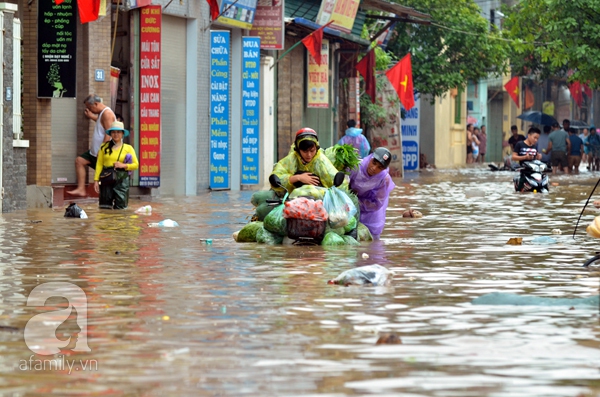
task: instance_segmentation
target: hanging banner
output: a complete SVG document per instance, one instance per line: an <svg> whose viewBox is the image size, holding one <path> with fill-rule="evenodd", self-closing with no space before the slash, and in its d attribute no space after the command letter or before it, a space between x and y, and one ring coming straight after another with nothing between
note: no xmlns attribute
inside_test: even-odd
<svg viewBox="0 0 600 397"><path fill-rule="evenodd" d="M282 50L284 47L284 37L285 33L284 24L284 0L259 0L257 6L253 24L250 32L250 36L256 36L260 37L261 49L276 50Z"/></svg>
<svg viewBox="0 0 600 397"><path fill-rule="evenodd" d="M329 75L329 64L328 60L329 52L329 42L326 38L322 40L321 55L322 62L319 66L307 50L308 71L307 98L307 107L314 108L329 108L329 83L328 79Z"/></svg>
<svg viewBox="0 0 600 397"><path fill-rule="evenodd" d="M384 90L378 90L377 97L379 102L385 110L387 122L384 125L370 129L371 141L371 147L374 149L378 147L386 147L392 154L392 160L389 167L389 172L392 177L399 177L403 176L402 148L402 139L400 131L400 104L389 100L389 98L397 98L396 91L387 78L378 73L378 79L383 78L385 82Z"/></svg>
<svg viewBox="0 0 600 397"><path fill-rule="evenodd" d="M241 184L259 184L259 140L260 132L259 128L260 82L260 38L256 37L244 37L242 43L243 52L242 57L242 161Z"/></svg>
<svg viewBox="0 0 600 397"><path fill-rule="evenodd" d="M227 25L244 29L251 29L253 24L254 18L256 11L257 0L222 0L220 9L222 14L217 20L219 22Z"/></svg>
<svg viewBox="0 0 600 397"><path fill-rule="evenodd" d="M145 187L160 187L160 179L161 118L160 114L161 102L160 98L161 88L160 78L161 72L161 5L153 5L141 8L140 29L140 83L139 96L140 111L139 122L140 130L139 134L140 138L140 170L139 174L140 178L139 185Z"/></svg>
<svg viewBox="0 0 600 397"><path fill-rule="evenodd" d="M65 97L76 98L76 33L77 29L75 0L66 0L58 6L53 0L38 1L38 19L37 30L38 34L37 89L37 96L41 98L58 98Z"/></svg>
<svg viewBox="0 0 600 397"><path fill-rule="evenodd" d="M354 119L357 124L357 128L360 124L360 79L358 76L358 71L354 72L357 77L348 78L348 119Z"/></svg>
<svg viewBox="0 0 600 397"><path fill-rule="evenodd" d="M332 20L335 21L329 26L332 28L347 33L351 33L359 6L360 0L322 0L319 12L317 16L316 23L322 26Z"/></svg>
<svg viewBox="0 0 600 397"><path fill-rule="evenodd" d="M414 99L415 104L410 110L405 113L405 117L402 121L402 125L401 129L402 135L402 154L404 170L419 170L419 157L420 153L419 144L419 137L420 133L419 129L420 121L420 96L415 92Z"/></svg>
<svg viewBox="0 0 600 397"><path fill-rule="evenodd" d="M211 31L211 48L210 71L211 80L210 89L211 98L210 105L210 178L209 184L211 189L229 189L229 169L230 97L229 91L230 81L230 31Z"/></svg>

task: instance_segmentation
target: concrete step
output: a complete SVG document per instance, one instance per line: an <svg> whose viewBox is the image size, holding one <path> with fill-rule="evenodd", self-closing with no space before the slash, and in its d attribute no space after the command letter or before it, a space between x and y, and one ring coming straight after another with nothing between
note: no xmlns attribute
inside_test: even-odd
<svg viewBox="0 0 600 397"><path fill-rule="evenodd" d="M63 207L68 204L72 202L81 203L90 203L97 202L98 198L98 194L94 190L94 184L86 184L86 196L75 196L68 194L68 191L74 190L77 186L75 185L52 185L53 193L53 208Z"/></svg>

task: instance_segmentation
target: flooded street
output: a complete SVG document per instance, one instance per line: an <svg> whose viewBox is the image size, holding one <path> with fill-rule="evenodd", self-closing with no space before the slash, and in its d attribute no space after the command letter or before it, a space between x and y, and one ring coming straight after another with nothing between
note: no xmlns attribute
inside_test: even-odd
<svg viewBox="0 0 600 397"><path fill-rule="evenodd" d="M251 192L214 192L197 197L157 199L153 202L131 201L129 211L99 211L96 204L83 204L90 219L63 218L64 209L20 212L0 216L1 259L0 300L0 337L0 394L7 396L73 395L80 396L268 396L346 395L443 396L600 396L600 327L598 306L535 306L471 305L473 299L491 292L558 298L584 298L599 292L598 264L588 270L580 266L600 248L600 241L585 235L585 228L599 212L590 204L579 225L576 239L571 238L579 213L600 173L550 177L551 189L548 195L514 193L511 172L492 172L480 167L409 174L395 184L382 241L340 248L274 246L235 243L230 235L247 223L252 213ZM51 298L45 307L25 306L33 288L47 282L72 282L87 294L87 340L91 353L66 351L54 356L34 355L24 341L24 328L33 315L69 307L65 298ZM391 287L342 287L325 283L351 267L379 263L395 273ZM55 332L62 341L81 331L74 313ZM71 368L35 368L35 361L54 358L74 364ZM398 333L403 344L375 345L380 333ZM179 222L179 228L150 228L147 224L169 218ZM421 219L402 218L402 212L410 207L424 213ZM146 203L152 205L152 215L135 215L133 211ZM534 244L543 235L557 239L557 244ZM523 237L523 245L506 245L511 237Z"/></svg>

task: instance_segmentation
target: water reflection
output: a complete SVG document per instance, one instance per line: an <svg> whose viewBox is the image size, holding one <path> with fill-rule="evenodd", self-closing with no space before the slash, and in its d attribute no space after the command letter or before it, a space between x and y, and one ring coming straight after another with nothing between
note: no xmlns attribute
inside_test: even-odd
<svg viewBox="0 0 600 397"><path fill-rule="evenodd" d="M570 177L550 177L555 184L548 195L514 194L511 173L469 169L408 175L393 193L382 240L356 247L332 248L235 244L231 237L251 216L250 192L215 192L198 197L166 198L150 203L132 201L130 211L99 211L95 205L84 206L88 220L62 218L63 211L33 210L0 217L0 325L18 327L20 332L0 331L0 376L6 391L16 395L63 394L95 395L110 394L158 396L173 395L333 395L378 394L424 396L572 395L600 393L598 308L477 306L468 303L474 298L493 291L549 297L582 298L598 292L598 275L579 266L598 248L598 241L585 236L585 227L597 212L594 208L587 212L575 240L570 236L580 210L596 180L589 172ZM91 353L64 353L69 360L98 360L97 370L55 371L20 370L19 362L32 356L23 340L22 330L31 316L49 309L24 306L33 287L49 281L69 281L85 289L88 301L88 337ZM379 263L395 272L392 288L339 287L325 283L350 267ZM374 345L381 332L398 332L402 345ZM166 229L147 227L151 223L169 218L179 222L180 228ZM61 340L76 331L72 318L57 330ZM421 219L402 218L402 212L410 207L425 214ZM147 203L153 206L152 215L135 215L132 210ZM538 236L553 236L557 244L539 245L531 243ZM505 245L510 237L523 237L523 246ZM53 297L52 306L64 310L67 301ZM552 235L552 229L561 229L562 235Z"/></svg>

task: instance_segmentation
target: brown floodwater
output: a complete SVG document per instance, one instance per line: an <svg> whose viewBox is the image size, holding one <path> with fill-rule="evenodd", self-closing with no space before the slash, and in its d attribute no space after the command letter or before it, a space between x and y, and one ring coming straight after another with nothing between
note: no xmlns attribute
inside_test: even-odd
<svg viewBox="0 0 600 397"><path fill-rule="evenodd" d="M99 211L96 204L83 204L90 219L63 218L64 209L24 211L0 216L0 395L13 396L67 395L80 396L267 396L349 395L432 396L595 396L600 394L600 330L598 306L545 306L471 305L473 299L488 293L499 292L550 298L584 298L598 293L600 267L585 269L580 266L600 248L599 241L585 235L585 228L597 213L593 206L584 214L575 239L571 236L579 213L599 175L553 176L550 194L518 194L513 191L510 172L491 172L481 167L407 174L392 193L386 226L381 241L342 248L279 246L234 243L230 235L244 225L252 214L251 192L214 192L196 197L164 198L149 202L132 201L128 211ZM73 335L70 346L53 355L34 355L31 349L43 349L53 337L34 334L26 344L24 332L32 316L70 308L65 298L53 297L43 307L27 306L27 299L36 285L64 281L81 287L87 296L87 352L68 350L85 332L74 309L66 322L50 318L46 323L64 343ZM384 265L395 274L390 287L341 287L325 283L346 269L373 263ZM394 332L401 338L402 344L375 344L380 335ZM147 227L163 219L174 219L181 226L174 228ZM402 212L409 207L424 213L421 219L402 218ZM153 208L152 215L135 215L134 210L149 203ZM511 237L522 237L522 245L506 245ZM554 244L538 244L542 237L554 238Z"/></svg>

